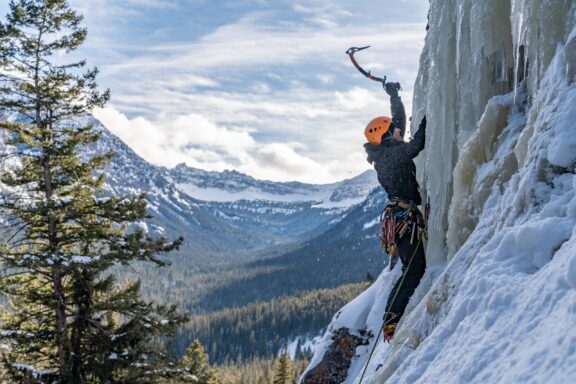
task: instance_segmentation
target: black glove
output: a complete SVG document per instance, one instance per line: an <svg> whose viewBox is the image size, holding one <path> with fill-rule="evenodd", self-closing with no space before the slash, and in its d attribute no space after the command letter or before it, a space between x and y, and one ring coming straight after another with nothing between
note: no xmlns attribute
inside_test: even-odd
<svg viewBox="0 0 576 384"><path fill-rule="evenodd" d="M388 83L384 83L384 88L388 95L393 96L398 96L398 92L401 88L400 83L398 82L393 83L391 82L386 82Z"/></svg>
<svg viewBox="0 0 576 384"><path fill-rule="evenodd" d="M427 122L426 119L426 115L424 115L423 120L422 118L421 122L419 126L419 129L426 129Z"/></svg>

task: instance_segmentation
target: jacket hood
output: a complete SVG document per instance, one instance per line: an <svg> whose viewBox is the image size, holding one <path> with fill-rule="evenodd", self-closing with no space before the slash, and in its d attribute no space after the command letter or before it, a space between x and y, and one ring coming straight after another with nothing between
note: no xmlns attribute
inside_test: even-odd
<svg viewBox="0 0 576 384"><path fill-rule="evenodd" d="M370 143L364 143L364 147L367 154L367 161L371 164L375 162L386 150L385 149L400 143L392 139L388 141L383 142L379 145L374 145Z"/></svg>

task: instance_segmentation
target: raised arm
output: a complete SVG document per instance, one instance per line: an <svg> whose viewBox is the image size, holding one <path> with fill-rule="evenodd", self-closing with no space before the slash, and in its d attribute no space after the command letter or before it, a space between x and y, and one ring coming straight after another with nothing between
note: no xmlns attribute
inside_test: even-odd
<svg viewBox="0 0 576 384"><path fill-rule="evenodd" d="M395 158L399 161L407 161L412 159L418 155L424 148L425 144L426 119L425 115L419 126L418 130L410 142L406 143L399 143L398 145L392 146L389 150L389 155Z"/></svg>
<svg viewBox="0 0 576 384"><path fill-rule="evenodd" d="M404 137L406 125L406 118L405 109L398 92L401 88L400 83L384 83L384 88L390 97L391 108L392 120L394 124L397 128L400 128L402 137Z"/></svg>

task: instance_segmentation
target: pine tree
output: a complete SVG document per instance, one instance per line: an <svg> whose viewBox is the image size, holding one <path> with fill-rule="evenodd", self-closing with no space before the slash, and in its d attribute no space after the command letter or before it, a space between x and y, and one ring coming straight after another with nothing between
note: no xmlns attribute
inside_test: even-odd
<svg viewBox="0 0 576 384"><path fill-rule="evenodd" d="M290 359L287 349L281 356L276 367L274 379L273 384L290 384L292 375L291 370Z"/></svg>
<svg viewBox="0 0 576 384"><path fill-rule="evenodd" d="M216 375L215 371L211 369L208 363L208 356L199 340L196 339L189 347L186 351L182 359L181 364L183 369L187 375L182 379L184 383L193 382L199 384L217 384Z"/></svg>
<svg viewBox="0 0 576 384"><path fill-rule="evenodd" d="M151 304L140 299L138 281L117 282L110 268L116 266L126 266L135 261L151 262L161 266L165 264L159 255L177 249L183 239L170 242L165 237L155 238L140 230L131 230L128 225L149 218L144 194L121 196L105 193L103 171L114 155L110 152L88 158L82 155L85 148L98 142L100 135L90 123L92 108L103 106L109 99L109 91L99 92L96 85L97 69L87 69L85 60L65 63L65 56L83 44L87 31L81 25L82 17L72 10L65 0L11 0L6 21L0 24L0 109L13 117L0 123L8 138L13 152L2 154L4 159L17 157L20 165L2 169L0 180L11 192L0 197L0 210L7 219L0 249L3 274L0 278L0 291L10 298L10 308L2 311L0 319L0 337L10 348L1 358L9 382L44 383L152 383L178 372L171 368L166 345L168 338L186 320L174 306Z"/></svg>

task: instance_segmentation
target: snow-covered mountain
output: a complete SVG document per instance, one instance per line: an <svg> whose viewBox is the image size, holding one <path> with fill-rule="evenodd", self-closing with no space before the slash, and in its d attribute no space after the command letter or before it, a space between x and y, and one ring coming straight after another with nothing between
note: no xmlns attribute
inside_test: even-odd
<svg viewBox="0 0 576 384"><path fill-rule="evenodd" d="M292 294L306 289L331 288L365 279L368 272L375 276L385 261L376 240L376 221L379 212L363 208L368 204L384 205L385 197L372 170L351 179L328 185L315 185L299 183L278 183L258 180L236 172L208 172L180 165L173 169L158 167L146 162L96 120L90 120L102 134L98 143L82 152L87 157L112 150L116 153L106 172L106 190L118 194L134 194L145 190L153 218L138 225L157 235L162 234L172 239L182 235L185 240L180 250L164 256L172 265L164 269L140 263L119 271L123 276L142 279L142 295L153 300L177 303L181 309L194 313L227 308ZM3 154L11 149L4 134L0 143ZM3 164L16 167L20 164L15 157ZM10 193L0 185L0 193ZM80 126L87 121L77 121Z"/></svg>
<svg viewBox="0 0 576 384"><path fill-rule="evenodd" d="M294 202L311 201L316 203L315 208L347 208L364 200L368 194L377 184L374 172L368 171L354 178L339 183L320 185L307 184L298 182L277 182L257 180L251 177L236 171L211 172L189 167L184 164L180 164L169 171L177 188L190 196L203 201L211 201L226 202L244 200L259 200L279 202Z"/></svg>
<svg viewBox="0 0 576 384"><path fill-rule="evenodd" d="M428 121L426 150L418 159L419 178L431 201L432 209L427 255L428 267L424 278L413 296L391 344L384 343L378 336L388 292L400 274L399 265L392 272L385 270L370 288L336 314L325 335L317 340L316 352L309 368L313 368L327 355L343 327L361 341L352 353L345 383L574 383L576 375L576 152L576 2L569 0L448 0L430 2L429 27L414 91L413 130L425 113Z"/></svg>
<svg viewBox="0 0 576 384"><path fill-rule="evenodd" d="M374 171L368 171L351 179L327 185L317 185L294 182L286 183L258 180L235 171L209 172L188 167L183 163L172 169L156 166L147 162L94 118L89 121L101 134L101 140L82 154L87 157L112 150L116 153L106 172L106 190L118 194L134 194L144 190L147 194L150 212L154 217L144 225L152 233L168 235L169 239L184 235L185 241L181 250L168 256L173 259L186 259L185 265L191 268L222 264L235 263L258 258L261 253L277 245L297 243L322 232L340 220L350 208L362 202L371 190L378 186ZM10 149L4 145L7 136L3 133L1 144L5 152ZM15 115L2 117L16 119ZM76 123L86 124L85 120Z"/></svg>

